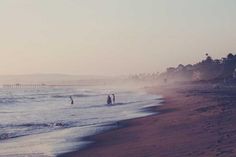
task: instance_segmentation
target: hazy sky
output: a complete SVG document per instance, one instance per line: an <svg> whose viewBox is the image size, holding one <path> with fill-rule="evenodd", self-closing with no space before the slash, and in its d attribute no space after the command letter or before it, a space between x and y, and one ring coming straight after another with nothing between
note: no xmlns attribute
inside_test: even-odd
<svg viewBox="0 0 236 157"><path fill-rule="evenodd" d="M0 0L0 74L54 73L103 75L126 74L140 72L149 72L162 71L169 66L175 66L181 63L186 64L202 60L206 51L215 58L224 56L230 52L236 52L236 0Z"/></svg>

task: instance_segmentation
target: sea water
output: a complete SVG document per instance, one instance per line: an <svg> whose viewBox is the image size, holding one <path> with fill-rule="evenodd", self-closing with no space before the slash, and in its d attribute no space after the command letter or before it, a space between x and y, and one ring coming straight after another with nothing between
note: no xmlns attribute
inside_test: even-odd
<svg viewBox="0 0 236 157"><path fill-rule="evenodd" d="M55 156L63 153L70 152L76 149L81 148L93 141L89 141L83 140L84 137L95 134L115 126L114 124L119 121L129 119L146 116L152 114L151 112L145 112L145 108L160 104L160 96L152 95L146 93L142 91L124 88L105 87L93 86L55 86L53 87L23 88L0 88L0 156L3 157L40 157ZM116 94L116 102L110 106L106 104L107 94ZM70 95L74 100L74 104L71 104Z"/></svg>

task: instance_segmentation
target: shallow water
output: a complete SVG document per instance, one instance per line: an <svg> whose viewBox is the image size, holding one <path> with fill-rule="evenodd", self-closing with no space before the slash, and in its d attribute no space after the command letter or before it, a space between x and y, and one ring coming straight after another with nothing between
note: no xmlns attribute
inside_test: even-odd
<svg viewBox="0 0 236 157"><path fill-rule="evenodd" d="M146 93L135 90L125 89L119 89L111 87L100 87L84 86L82 87L46 87L29 89L18 88L20 89L2 88L0 90L0 156L18 157L25 156L31 156L35 157L42 156L55 156L62 153L70 152L91 142L79 140L83 138L83 137L98 133L109 128L107 125L122 120L146 116L153 113L141 112L144 108L159 104L160 101L158 96L146 94ZM106 105L106 100L107 94L111 94L115 92L117 102L112 105ZM71 106L69 96L72 96L75 103Z"/></svg>

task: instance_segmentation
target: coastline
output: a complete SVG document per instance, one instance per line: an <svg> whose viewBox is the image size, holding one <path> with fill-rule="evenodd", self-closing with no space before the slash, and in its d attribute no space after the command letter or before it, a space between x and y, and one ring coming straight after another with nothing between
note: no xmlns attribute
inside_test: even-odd
<svg viewBox="0 0 236 157"><path fill-rule="evenodd" d="M141 157L158 157L156 156L174 157L178 156L185 157L191 156L196 157L198 156L207 157L213 156L232 157L236 155L236 128L231 124L236 124L236 110L232 103L236 102L236 99L232 97L236 92L236 87L235 90L225 88L219 89L212 88L212 85L181 85L176 87L171 87L165 88L155 87L147 89L153 94L160 94L164 96L165 101L165 105L155 107L154 110L160 114L157 114L145 117L119 122L119 127L97 135L89 137L89 139L95 142L84 149L58 156L61 157L116 157L126 157L130 156Z"/></svg>

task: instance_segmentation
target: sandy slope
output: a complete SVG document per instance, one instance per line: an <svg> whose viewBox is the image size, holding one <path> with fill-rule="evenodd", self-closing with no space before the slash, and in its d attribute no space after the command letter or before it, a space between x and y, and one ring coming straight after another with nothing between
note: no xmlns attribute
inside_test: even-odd
<svg viewBox="0 0 236 157"><path fill-rule="evenodd" d="M155 108L161 114L122 122L121 123L124 127L91 137L96 142L89 147L83 150L63 155L69 157L217 157L236 157L236 88L226 88L226 87L217 89L210 85L200 85L194 86L183 86L163 88L157 87L149 89L150 92L160 94L160 91L165 97L165 105Z"/></svg>

